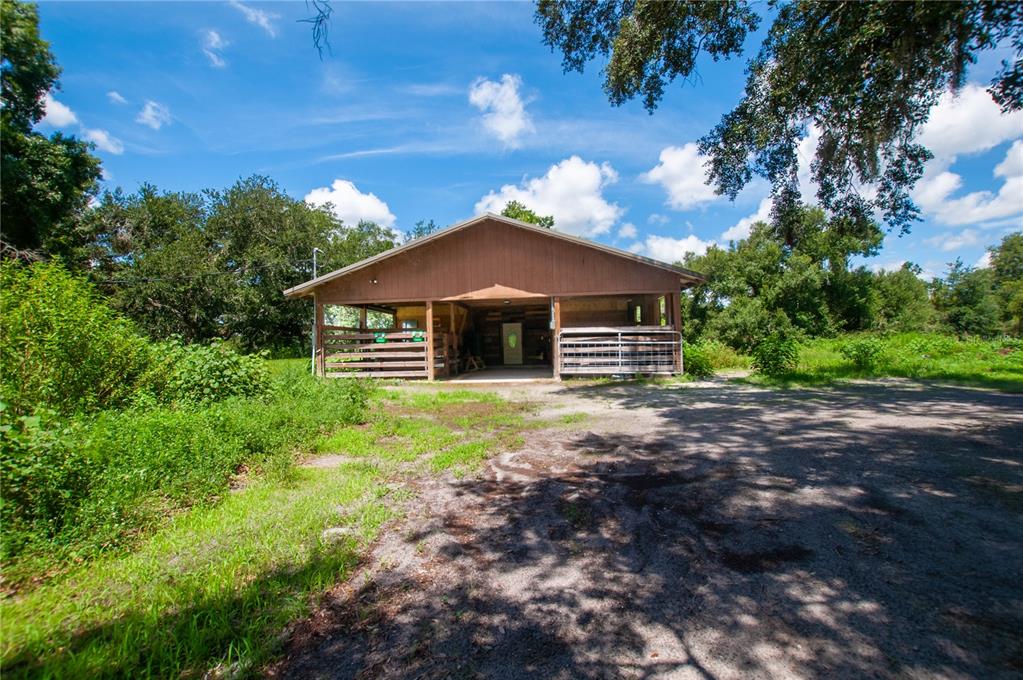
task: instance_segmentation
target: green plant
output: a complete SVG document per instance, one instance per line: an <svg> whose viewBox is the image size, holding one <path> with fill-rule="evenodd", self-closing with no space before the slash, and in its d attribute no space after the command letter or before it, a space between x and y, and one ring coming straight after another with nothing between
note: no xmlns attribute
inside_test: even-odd
<svg viewBox="0 0 1023 680"><path fill-rule="evenodd" d="M214 341L207 345L184 345L178 339L157 344L153 350L154 355L160 357L146 377L147 386L160 401L199 404L214 402L237 396L249 397L264 395L270 387L270 375L263 354L245 355L238 353L223 342Z"/></svg>
<svg viewBox="0 0 1023 680"><path fill-rule="evenodd" d="M702 344L696 343L685 343L683 349L683 367L684 373L698 379L713 376L714 370L707 349Z"/></svg>
<svg viewBox="0 0 1023 680"><path fill-rule="evenodd" d="M841 355L851 362L858 370L867 371L874 369L877 365L884 351L883 342L875 338L857 338L844 343L839 350Z"/></svg>
<svg viewBox="0 0 1023 680"><path fill-rule="evenodd" d="M132 325L105 305L86 281L68 272L59 262L37 263L27 266L9 260L0 263L0 398L17 414L26 415L39 408L47 408L66 415L126 405L133 398L138 380L151 367L151 344Z"/></svg>
<svg viewBox="0 0 1023 680"><path fill-rule="evenodd" d="M798 357L798 343L790 337L776 333L766 337L753 348L753 366L759 372L769 376L778 376L791 372L796 368Z"/></svg>

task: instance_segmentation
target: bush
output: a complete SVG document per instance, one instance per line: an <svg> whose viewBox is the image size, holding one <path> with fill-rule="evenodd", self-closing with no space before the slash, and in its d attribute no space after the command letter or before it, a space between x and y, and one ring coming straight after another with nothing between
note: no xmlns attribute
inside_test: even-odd
<svg viewBox="0 0 1023 680"><path fill-rule="evenodd" d="M38 263L28 266L9 260L0 263L0 397L16 415L26 415L38 408L47 408L65 414L87 412L124 405L132 399L138 379L150 366L150 343L128 322L105 305L86 281L71 274L58 263Z"/></svg>
<svg viewBox="0 0 1023 680"><path fill-rule="evenodd" d="M750 360L749 356L741 354L724 343L717 340L703 340L699 342L700 348L705 354L714 370L729 369L745 369L750 367Z"/></svg>
<svg viewBox="0 0 1023 680"><path fill-rule="evenodd" d="M208 345L185 345L177 340L156 344L152 351L159 359L146 377L147 387L159 401L198 404L208 403L239 396L244 397L260 396L266 393L270 384L269 370L262 354L243 356L222 342L216 341Z"/></svg>
<svg viewBox="0 0 1023 680"><path fill-rule="evenodd" d="M118 545L157 524L170 511L215 500L240 472L277 473L291 468L295 449L309 449L319 435L342 425L362 422L367 404L367 389L354 380L317 380L300 370L281 374L265 399L233 398L210 405L152 406L105 412L91 420L79 420L63 427L48 417L16 417L0 411L3 454L0 458L0 483L5 491L0 516L4 529L2 551L4 561L23 553L53 554L86 553Z"/></svg>
<svg viewBox="0 0 1023 680"><path fill-rule="evenodd" d="M875 338L859 338L844 343L839 349L840 354L854 365L858 370L869 371L876 367L884 350L883 342Z"/></svg>
<svg viewBox="0 0 1023 680"><path fill-rule="evenodd" d="M796 368L798 359L798 343L790 337L775 333L764 338L753 348L753 367L759 372L769 376L777 376L792 372Z"/></svg>
<svg viewBox="0 0 1023 680"><path fill-rule="evenodd" d="M700 344L689 343L685 343L683 347L683 365L684 373L698 379L712 376L714 372L711 362L705 347Z"/></svg>

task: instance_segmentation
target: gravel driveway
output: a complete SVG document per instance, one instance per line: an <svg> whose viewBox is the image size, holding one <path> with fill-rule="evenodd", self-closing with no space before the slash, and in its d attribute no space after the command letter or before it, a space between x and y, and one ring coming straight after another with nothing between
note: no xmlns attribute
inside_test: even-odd
<svg viewBox="0 0 1023 680"><path fill-rule="evenodd" d="M582 422L528 433L525 448L493 458L476 479L431 479L419 485L409 519L380 542L362 574L329 594L320 610L294 628L284 661L268 671L273 676L323 678L491 677L496 678L644 678L1023 677L1023 396L896 383L781 392L713 382L676 387L565 384L501 388L507 396L537 401L543 417L586 412Z"/></svg>

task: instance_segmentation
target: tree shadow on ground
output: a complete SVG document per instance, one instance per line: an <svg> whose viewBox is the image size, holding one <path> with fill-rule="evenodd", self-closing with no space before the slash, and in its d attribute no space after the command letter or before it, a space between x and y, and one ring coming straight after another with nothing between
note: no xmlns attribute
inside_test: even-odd
<svg viewBox="0 0 1023 680"><path fill-rule="evenodd" d="M1023 671L1023 574L1019 557L1023 548L1023 397L961 390L851 386L833 390L774 391L716 386L675 389L621 384L564 388L564 395L603 403L633 420L631 427L597 418L590 431L533 440L512 462L521 474L451 482L421 498L437 504L404 543L430 546L427 554L331 597L315 619L299 627L286 661L271 671L282 677L695 677L1018 677Z"/></svg>

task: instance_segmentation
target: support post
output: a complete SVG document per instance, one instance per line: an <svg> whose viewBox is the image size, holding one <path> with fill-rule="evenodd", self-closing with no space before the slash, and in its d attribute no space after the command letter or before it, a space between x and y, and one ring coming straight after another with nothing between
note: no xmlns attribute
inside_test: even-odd
<svg viewBox="0 0 1023 680"><path fill-rule="evenodd" d="M554 380L561 381L561 356L559 342L559 338L561 330L561 304L560 297L553 297L553 319L554 325L552 339L552 371Z"/></svg>
<svg viewBox="0 0 1023 680"><path fill-rule="evenodd" d="M325 353L323 349L324 305L314 295L315 315L315 330L314 334L315 338L315 350L316 366L315 373L321 377L325 376Z"/></svg>
<svg viewBox="0 0 1023 680"><path fill-rule="evenodd" d="M453 356L448 356L448 368L449 372L452 363L451 359L454 358L454 373L458 375L458 365L460 337L456 330L455 314L457 310L453 302L448 304L449 312L450 350Z"/></svg>
<svg viewBox="0 0 1023 680"><path fill-rule="evenodd" d="M434 340L434 326L433 301L426 301L426 318L425 320L427 333L426 338L427 345L426 350L427 372L427 379L431 381L435 380L435 363Z"/></svg>
<svg viewBox="0 0 1023 680"><path fill-rule="evenodd" d="M367 308L364 306L360 307L359 320L360 330L364 331L368 329L367 314Z"/></svg>
<svg viewBox="0 0 1023 680"><path fill-rule="evenodd" d="M669 294L671 302L671 311L670 316L673 329L679 333L679 342L676 349L677 353L675 371L680 375L683 371L683 347L681 339L682 326L680 296L680 292L676 291Z"/></svg>

